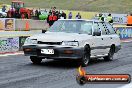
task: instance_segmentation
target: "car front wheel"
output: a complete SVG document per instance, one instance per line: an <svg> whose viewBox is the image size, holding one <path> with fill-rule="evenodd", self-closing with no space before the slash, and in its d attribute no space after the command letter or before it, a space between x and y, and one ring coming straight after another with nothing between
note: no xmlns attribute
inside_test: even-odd
<svg viewBox="0 0 132 88"><path fill-rule="evenodd" d="M30 58L34 65L35 64L40 64L42 60L42 59L34 56L30 56Z"/></svg>
<svg viewBox="0 0 132 88"><path fill-rule="evenodd" d="M90 61L90 48L85 48L83 57L82 57L81 61L81 65L84 67L86 67Z"/></svg>

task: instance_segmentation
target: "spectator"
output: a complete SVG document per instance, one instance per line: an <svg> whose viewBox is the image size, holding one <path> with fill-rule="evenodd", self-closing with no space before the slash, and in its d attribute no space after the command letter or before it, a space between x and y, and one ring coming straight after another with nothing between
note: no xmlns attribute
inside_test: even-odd
<svg viewBox="0 0 132 88"><path fill-rule="evenodd" d="M39 9L38 16L41 15L41 9L40 11Z"/></svg>
<svg viewBox="0 0 132 88"><path fill-rule="evenodd" d="M53 17L53 23L58 20L58 18L56 14L54 12Z"/></svg>
<svg viewBox="0 0 132 88"><path fill-rule="evenodd" d="M16 11L14 7L12 6L10 10L11 12L11 17L13 17L14 19L15 15L15 11Z"/></svg>
<svg viewBox="0 0 132 88"><path fill-rule="evenodd" d="M38 14L38 10L35 11L35 15L37 18Z"/></svg>
<svg viewBox="0 0 132 88"><path fill-rule="evenodd" d="M100 21L104 21L104 19L103 14L99 14L99 16L98 20Z"/></svg>
<svg viewBox="0 0 132 88"><path fill-rule="evenodd" d="M46 9L43 11L47 13L47 10Z"/></svg>
<svg viewBox="0 0 132 88"><path fill-rule="evenodd" d="M55 13L58 19L59 15L59 12L57 10Z"/></svg>
<svg viewBox="0 0 132 88"><path fill-rule="evenodd" d="M49 15L53 13L52 12L50 9L49 14Z"/></svg>
<svg viewBox="0 0 132 88"><path fill-rule="evenodd" d="M70 12L68 16L68 19L72 19L72 12Z"/></svg>
<svg viewBox="0 0 132 88"><path fill-rule="evenodd" d="M58 19L60 19L62 15L60 11L58 13Z"/></svg>
<svg viewBox="0 0 132 88"><path fill-rule="evenodd" d="M18 10L16 10L15 13L15 18L19 18L20 16L20 14Z"/></svg>
<svg viewBox="0 0 132 88"><path fill-rule="evenodd" d="M2 12L5 12L6 10L6 6L3 6L2 8Z"/></svg>
<svg viewBox="0 0 132 88"><path fill-rule="evenodd" d="M81 16L79 12L76 16L76 19L81 19Z"/></svg>
<svg viewBox="0 0 132 88"><path fill-rule="evenodd" d="M52 7L52 13L55 13L56 11L56 7Z"/></svg>
<svg viewBox="0 0 132 88"><path fill-rule="evenodd" d="M39 20L39 15L41 15L41 12L40 7L38 11L37 17Z"/></svg>
<svg viewBox="0 0 132 88"><path fill-rule="evenodd" d="M127 26L132 26L132 14L131 14L127 16Z"/></svg>
<svg viewBox="0 0 132 88"><path fill-rule="evenodd" d="M108 14L107 18L106 18L109 23L113 23L113 19L111 15L112 14Z"/></svg>
<svg viewBox="0 0 132 88"><path fill-rule="evenodd" d="M65 20L66 18L66 12L65 14L62 10L62 16Z"/></svg>
<svg viewBox="0 0 132 88"><path fill-rule="evenodd" d="M49 25L50 26L54 25L53 24L53 14L49 14L48 19L47 17L47 22Z"/></svg>
<svg viewBox="0 0 132 88"><path fill-rule="evenodd" d="M35 11L36 11L33 7L33 16L35 16Z"/></svg>

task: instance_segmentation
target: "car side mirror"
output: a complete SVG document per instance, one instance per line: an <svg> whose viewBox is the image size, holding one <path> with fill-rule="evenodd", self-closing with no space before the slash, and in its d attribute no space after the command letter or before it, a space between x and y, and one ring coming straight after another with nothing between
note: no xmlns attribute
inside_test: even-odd
<svg viewBox="0 0 132 88"><path fill-rule="evenodd" d="M44 33L48 30L42 30L42 33Z"/></svg>
<svg viewBox="0 0 132 88"><path fill-rule="evenodd" d="M101 36L101 32L93 32L93 36Z"/></svg>

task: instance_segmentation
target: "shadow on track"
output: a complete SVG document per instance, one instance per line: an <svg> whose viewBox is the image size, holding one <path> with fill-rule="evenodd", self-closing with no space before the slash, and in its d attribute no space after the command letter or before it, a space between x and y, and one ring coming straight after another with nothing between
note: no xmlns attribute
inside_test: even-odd
<svg viewBox="0 0 132 88"><path fill-rule="evenodd" d="M81 65L79 65L77 60L44 60L46 61L42 61L42 63L37 65L33 64L31 65L38 66L42 66L54 68L61 68L59 69L64 68L70 69L75 68L77 68ZM95 59L91 60L88 66L89 67L95 65L102 64L106 64L112 62L114 62L116 59L112 61L107 61L107 62L102 59Z"/></svg>

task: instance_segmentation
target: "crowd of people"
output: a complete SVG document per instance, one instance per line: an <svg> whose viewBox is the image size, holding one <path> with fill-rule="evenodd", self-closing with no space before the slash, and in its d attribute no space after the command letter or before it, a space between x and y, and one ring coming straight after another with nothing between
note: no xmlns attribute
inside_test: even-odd
<svg viewBox="0 0 132 88"><path fill-rule="evenodd" d="M47 11L46 9L44 10L43 10L46 14L47 12L48 17L47 15L47 22L49 25L49 26L53 25L53 23L59 19L81 19L82 17L80 13L77 13L75 17L74 18L72 12L69 12L69 14L67 14L63 11L57 10L56 7L51 7L51 9ZM106 17L103 16L103 14L98 14L98 16L96 16L98 20L103 21L107 21L111 23L113 23L113 20L111 14L107 14L109 15ZM40 18L38 17L42 14L41 11L42 11L39 7L39 9L34 9L33 7L33 16L37 17L38 20ZM6 12L4 11L6 10L4 6L2 9L3 12ZM15 17L17 17L16 15ZM28 17L27 15L26 17Z"/></svg>
<svg viewBox="0 0 132 88"><path fill-rule="evenodd" d="M51 10L49 10L47 21L48 24L49 22L49 26L53 25L53 23L59 19L67 19L67 16L65 12L64 11L60 11L56 10L56 7L52 7ZM72 13L71 11L68 15L68 19L73 19ZM76 16L76 19L81 19L81 16L79 12Z"/></svg>
<svg viewBox="0 0 132 88"><path fill-rule="evenodd" d="M100 14L97 15L96 13L97 20L102 21L107 21L105 22L113 23L113 19L110 13L109 12L108 16L102 16L104 15L100 13Z"/></svg>

